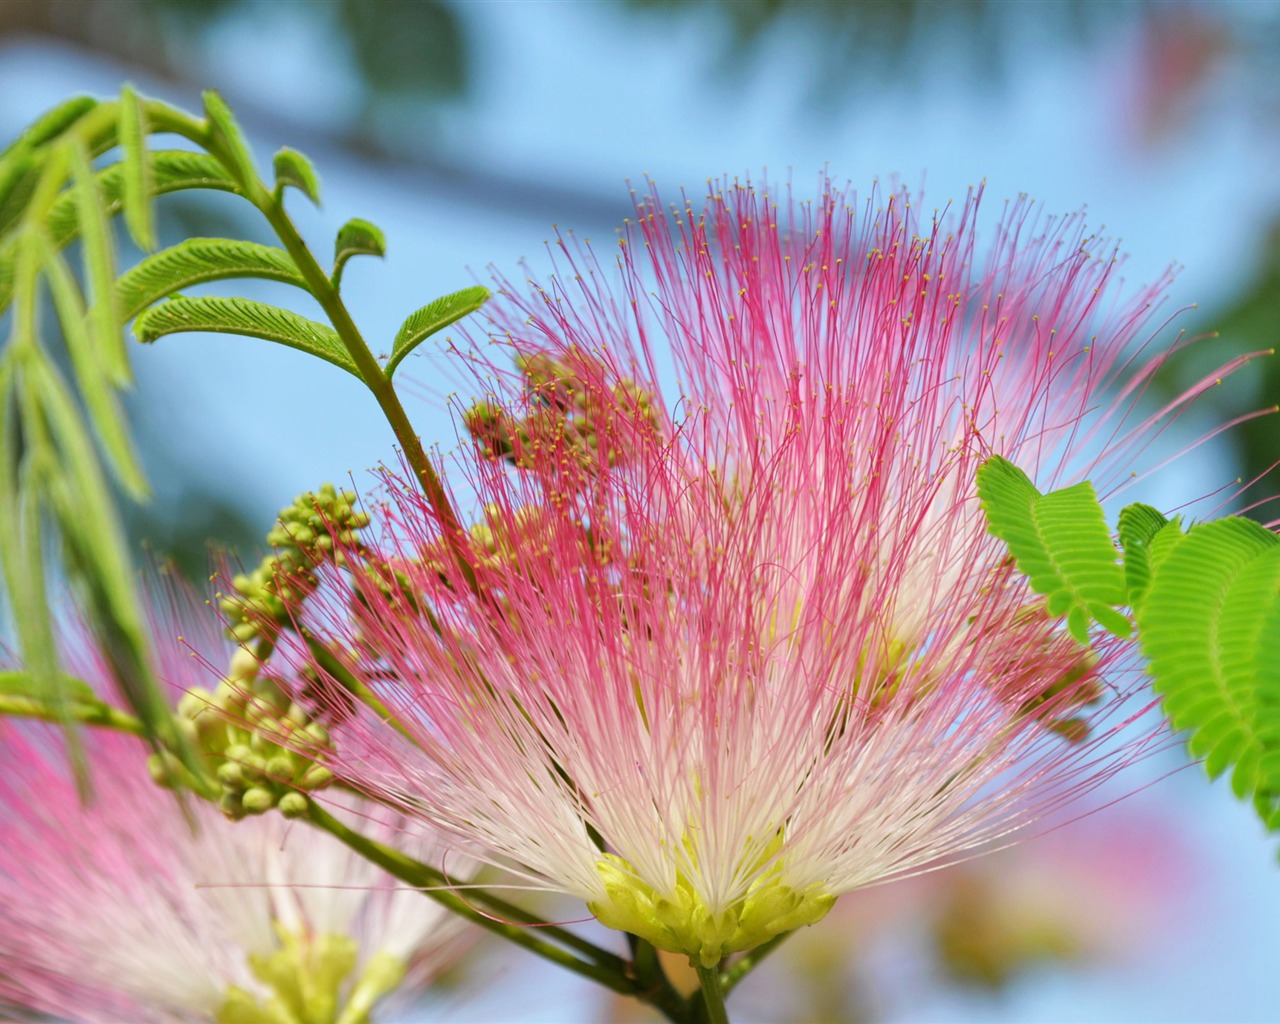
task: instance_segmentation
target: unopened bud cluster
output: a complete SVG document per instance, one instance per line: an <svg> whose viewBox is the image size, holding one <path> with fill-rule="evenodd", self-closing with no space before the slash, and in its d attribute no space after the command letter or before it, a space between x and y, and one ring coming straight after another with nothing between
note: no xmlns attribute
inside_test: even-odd
<svg viewBox="0 0 1280 1024"><path fill-rule="evenodd" d="M325 484L317 491L302 494L280 512L278 521L266 538L274 550L250 574L238 574L231 583L236 594L223 596L221 607L228 620L232 637L245 645L261 639L270 643L270 634L289 623L289 607L295 607L313 591L317 582L310 570L325 560L341 561L343 549L358 544L358 532L370 523L369 516L355 507L356 495L350 491L339 492L332 484ZM264 658L269 651L259 649L257 653Z"/></svg>
<svg viewBox="0 0 1280 1024"><path fill-rule="evenodd" d="M625 454L628 446L616 427L624 420L630 427L660 425L652 395L627 377L608 388L602 382L603 370L593 370L591 383L586 383L568 358L556 357L544 352L517 356L516 365L523 377L531 408L527 415L520 419L492 401L480 401L464 414L464 424L489 458L503 459L528 470L550 455L572 454L584 467L596 462L614 466ZM588 358L579 351L573 350L574 362Z"/></svg>
<svg viewBox="0 0 1280 1024"><path fill-rule="evenodd" d="M306 812L308 792L328 786L333 776L318 760L331 744L328 729L309 706L294 699L287 688L264 668L281 629L291 628L298 606L319 584L313 570L324 561L341 562L343 550L359 545L358 531L369 524L369 516L355 507L356 495L327 484L316 491L303 493L283 510L266 540L274 549L251 573L238 575L232 580L233 594L219 595L231 637L240 644L226 676L212 692L201 688L189 691L179 703L176 720L204 757L210 776L216 780L219 807L232 820L278 808L289 817ZM174 755L164 751L151 758L152 775L161 785L190 787L196 781ZM295 690L305 701L319 680L302 678Z"/></svg>
<svg viewBox="0 0 1280 1024"><path fill-rule="evenodd" d="M221 792L217 803L227 817L235 820L277 808L287 816L299 816L307 810L306 792L318 790L332 783L332 773L316 760L329 744L329 732L307 709L291 699L248 650L236 653L227 677L212 692L198 688L185 693L177 709L177 722L204 756ZM190 786L188 770L170 753L153 754L150 765L154 781L167 786Z"/></svg>

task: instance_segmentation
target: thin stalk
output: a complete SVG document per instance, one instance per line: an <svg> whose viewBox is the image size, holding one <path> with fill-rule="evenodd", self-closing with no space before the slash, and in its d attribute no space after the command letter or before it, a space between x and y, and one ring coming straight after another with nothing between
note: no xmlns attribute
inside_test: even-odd
<svg viewBox="0 0 1280 1024"><path fill-rule="evenodd" d="M696 1004L692 1004L675 989L667 975L655 947L647 941L637 936L628 934L628 939L632 954L632 970L643 992L637 997L662 1011L671 1021L687 1021L696 1018Z"/></svg>
<svg viewBox="0 0 1280 1024"><path fill-rule="evenodd" d="M700 980L703 1000L706 1012L705 1019L708 1024L730 1024L725 1004L725 993L723 989L720 970L718 966L706 968L696 964L696 970Z"/></svg>
<svg viewBox="0 0 1280 1024"><path fill-rule="evenodd" d="M367 838L346 825L312 801L307 816L315 826L328 832L363 857L462 917L547 959L625 995L639 996L639 986L626 972L626 961L559 927L546 924L533 915L477 890L475 901L507 917L508 921L497 920L479 911L468 901L448 890L449 881L446 876L392 848ZM588 962L542 939L539 935L549 935L562 943L591 957L594 962Z"/></svg>
<svg viewBox="0 0 1280 1024"><path fill-rule="evenodd" d="M474 572L461 545L462 527L442 482L413 427L393 385L360 333L335 286L316 260L284 209L282 199L255 180L248 197L262 212L301 272L311 292L320 304L352 359L361 378L376 400L393 431L426 499L440 521L443 534L469 587L476 590Z"/></svg>
<svg viewBox="0 0 1280 1024"><path fill-rule="evenodd" d="M70 702L64 707L55 708L33 698L11 695L0 695L0 716L28 718L60 724L69 719L85 725L107 728L145 738L148 734L141 720L108 705Z"/></svg>
<svg viewBox="0 0 1280 1024"><path fill-rule="evenodd" d="M304 633L303 638L311 654L322 668L339 682L348 692L372 711L386 724L414 746L420 748L419 741L395 716L375 694L349 671L336 656L309 634Z"/></svg>
<svg viewBox="0 0 1280 1024"><path fill-rule="evenodd" d="M357 372L378 403L394 433L426 499L441 522L445 538L470 589L476 590L475 576L462 547L462 526L442 483L406 413L393 386L355 324L335 285L319 264L285 210L282 199L255 177L243 184L245 197L264 215L299 269L310 291L322 307L356 367ZM164 103L146 103L146 110L153 132L169 131L184 136L206 150L235 173L235 164L206 123Z"/></svg>

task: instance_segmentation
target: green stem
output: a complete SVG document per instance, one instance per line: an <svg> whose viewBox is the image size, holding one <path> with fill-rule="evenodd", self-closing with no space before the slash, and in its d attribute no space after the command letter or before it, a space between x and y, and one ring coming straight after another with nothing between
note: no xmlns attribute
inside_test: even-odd
<svg viewBox="0 0 1280 1024"><path fill-rule="evenodd" d="M627 934L632 953L632 970L643 992L637 997L660 1010L670 1021L683 1022L697 1019L697 1006L680 994L672 985L664 969L655 946L638 936Z"/></svg>
<svg viewBox="0 0 1280 1024"><path fill-rule="evenodd" d="M372 711L386 724L414 746L420 748L419 740L407 729L375 694L349 671L334 654L308 633L304 632L303 637L309 651L319 666L336 679L348 692Z"/></svg>
<svg viewBox="0 0 1280 1024"><path fill-rule="evenodd" d="M639 995L639 986L626 972L626 961L559 927L547 924L534 915L479 890L471 897L506 920L499 920L487 915L449 889L450 881L446 876L394 849L370 839L351 829L312 800L307 816L313 824L331 834L361 856L460 916L547 959L625 995ZM590 957L593 962L588 962L542 939L542 934Z"/></svg>
<svg viewBox="0 0 1280 1024"><path fill-rule="evenodd" d="M406 413L391 382L360 333L335 286L312 253L285 210L282 199L255 177L243 183L245 197L264 215L299 269L310 291L325 312L356 367L357 372L378 403L428 501L442 525L443 534L470 589L476 590L475 576L462 547L462 527L446 491ZM237 164L205 122L165 104L152 102L145 107L153 132L175 132L193 141L221 161L235 176Z"/></svg>
<svg viewBox="0 0 1280 1024"><path fill-rule="evenodd" d="M700 980L702 995L706 1013L705 1018L707 1024L730 1024L725 1005L725 996L719 967L705 968L700 965L695 966Z"/></svg>
<svg viewBox="0 0 1280 1024"><path fill-rule="evenodd" d="M756 967L771 953L778 947L795 932L785 932L776 936L765 943L749 951L740 958L723 975L723 991L726 996Z"/></svg>
<svg viewBox="0 0 1280 1024"><path fill-rule="evenodd" d="M33 698L10 695L0 695L0 716L21 717L62 724L69 719L86 725L109 728L141 737L147 736L146 728L140 720L105 704L86 704L70 701L65 706L53 707Z"/></svg>

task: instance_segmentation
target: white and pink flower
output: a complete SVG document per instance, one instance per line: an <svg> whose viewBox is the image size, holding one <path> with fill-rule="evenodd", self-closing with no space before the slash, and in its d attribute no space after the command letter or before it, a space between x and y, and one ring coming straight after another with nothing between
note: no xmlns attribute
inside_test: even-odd
<svg viewBox="0 0 1280 1024"><path fill-rule="evenodd" d="M986 530L974 483L977 466L994 453L1016 461L1045 487L1087 474L1106 491L1121 483L1170 410L1133 425L1127 421L1156 362L1143 355L1164 283L1116 299L1114 251L1085 232L1080 218L1044 218L1025 200L1009 205L979 247L979 192L953 210L927 216L902 192L860 201L829 184L812 205L750 184L725 183L668 211L650 194L624 232L615 267L561 239L552 278L524 292L501 279L486 343L510 350L520 373L479 357L490 395L467 422L478 442L457 456L484 520L464 536L411 488L389 477L383 545L350 554L360 600L314 597L300 613L392 711L412 742L370 714L352 721L331 762L339 777L418 816L542 885L581 897L600 920L706 965L821 917L840 893L972 853L1092 788L1163 740L1125 641L1100 640L1086 653L1044 609Z"/></svg>

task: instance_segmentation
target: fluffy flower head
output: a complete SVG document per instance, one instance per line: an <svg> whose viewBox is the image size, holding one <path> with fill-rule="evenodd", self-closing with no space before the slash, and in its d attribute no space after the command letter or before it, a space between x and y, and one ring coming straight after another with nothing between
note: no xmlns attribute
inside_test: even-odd
<svg viewBox="0 0 1280 1024"><path fill-rule="evenodd" d="M1132 703L1127 643L1102 641L1087 653L1029 590L985 527L974 480L981 461L1000 453L1051 485L1085 472L1103 485L1151 439L1153 423L1124 424L1149 369L1123 363L1148 336L1158 286L1117 301L1108 296L1117 261L1076 219L1043 219L1026 200L1008 206L979 248L978 196L924 220L904 193L858 201L829 184L813 204L736 182L667 210L650 194L623 232L615 267L602 266L589 247L559 240L553 277L524 289L501 279L486 343L513 351L517 373L483 361L491 393L464 418L475 441L459 458L484 512L464 537L407 486L389 478L386 543L355 576L358 600L309 612L415 739L413 746L369 717L338 752L335 772L369 791L397 800L513 869L582 898L600 920L707 965L823 916L840 893L967 853L1097 784L1154 740Z"/></svg>

